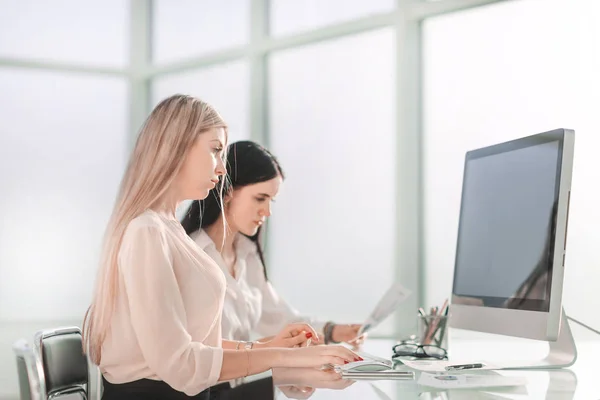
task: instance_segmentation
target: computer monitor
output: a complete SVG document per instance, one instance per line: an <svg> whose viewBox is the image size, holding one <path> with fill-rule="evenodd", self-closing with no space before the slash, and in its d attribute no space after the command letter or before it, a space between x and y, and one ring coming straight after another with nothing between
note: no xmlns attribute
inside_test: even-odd
<svg viewBox="0 0 600 400"><path fill-rule="evenodd" d="M562 298L568 216L574 147L574 130L558 129L471 151L466 154L465 161L450 316L450 327L555 342L566 323L563 317ZM570 336L560 345L569 347L572 340L567 324L564 334ZM556 360L543 362L545 366L556 364Z"/></svg>

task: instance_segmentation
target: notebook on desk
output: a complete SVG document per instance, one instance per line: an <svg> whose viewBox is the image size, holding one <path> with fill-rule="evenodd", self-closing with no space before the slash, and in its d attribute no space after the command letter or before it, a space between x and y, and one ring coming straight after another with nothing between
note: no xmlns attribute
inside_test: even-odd
<svg viewBox="0 0 600 400"><path fill-rule="evenodd" d="M382 358L362 351L355 351L356 354L363 358L363 361L357 361L340 366L335 366L332 364L326 364L322 366L322 369L334 369L338 371L345 370L349 370L353 368L360 368L365 371L370 370L388 370L393 368L393 361L389 359Z"/></svg>
<svg viewBox="0 0 600 400"><path fill-rule="evenodd" d="M394 370L391 362L371 360L364 360L346 364L342 366L336 366L335 369L343 378L352 379L371 379L376 380L395 379L414 379L414 372L410 371L404 371Z"/></svg>
<svg viewBox="0 0 600 400"><path fill-rule="evenodd" d="M345 371L341 372L342 379L343 378L355 380L414 380L415 377L414 372L410 371L390 370L384 371Z"/></svg>

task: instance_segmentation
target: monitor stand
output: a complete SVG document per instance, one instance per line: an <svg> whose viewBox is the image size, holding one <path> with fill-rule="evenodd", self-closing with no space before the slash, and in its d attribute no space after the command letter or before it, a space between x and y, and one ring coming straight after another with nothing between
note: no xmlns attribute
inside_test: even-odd
<svg viewBox="0 0 600 400"><path fill-rule="evenodd" d="M574 364L577 358L577 351L575 343L564 308L563 307L562 313L560 330L557 340L548 342L549 346L549 350L548 354L545 358L538 360L506 362L507 363L493 363L504 369L546 369L565 368Z"/></svg>

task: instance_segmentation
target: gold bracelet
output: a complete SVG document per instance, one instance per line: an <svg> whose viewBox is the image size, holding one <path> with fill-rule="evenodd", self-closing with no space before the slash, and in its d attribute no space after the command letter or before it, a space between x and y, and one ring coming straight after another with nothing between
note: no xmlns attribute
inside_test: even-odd
<svg viewBox="0 0 600 400"><path fill-rule="evenodd" d="M249 352L246 348L246 350L244 350L247 356L247 371L245 376L247 377L249 375L250 369L250 361Z"/></svg>

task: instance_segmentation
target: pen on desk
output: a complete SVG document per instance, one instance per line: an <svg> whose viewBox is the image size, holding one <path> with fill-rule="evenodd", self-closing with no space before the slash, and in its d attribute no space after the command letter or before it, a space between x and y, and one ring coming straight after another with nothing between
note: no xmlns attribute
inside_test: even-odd
<svg viewBox="0 0 600 400"><path fill-rule="evenodd" d="M483 368L484 365L481 363L476 363L472 364L454 365L447 366L446 365L445 370L449 371L456 370L461 370L470 369Z"/></svg>

